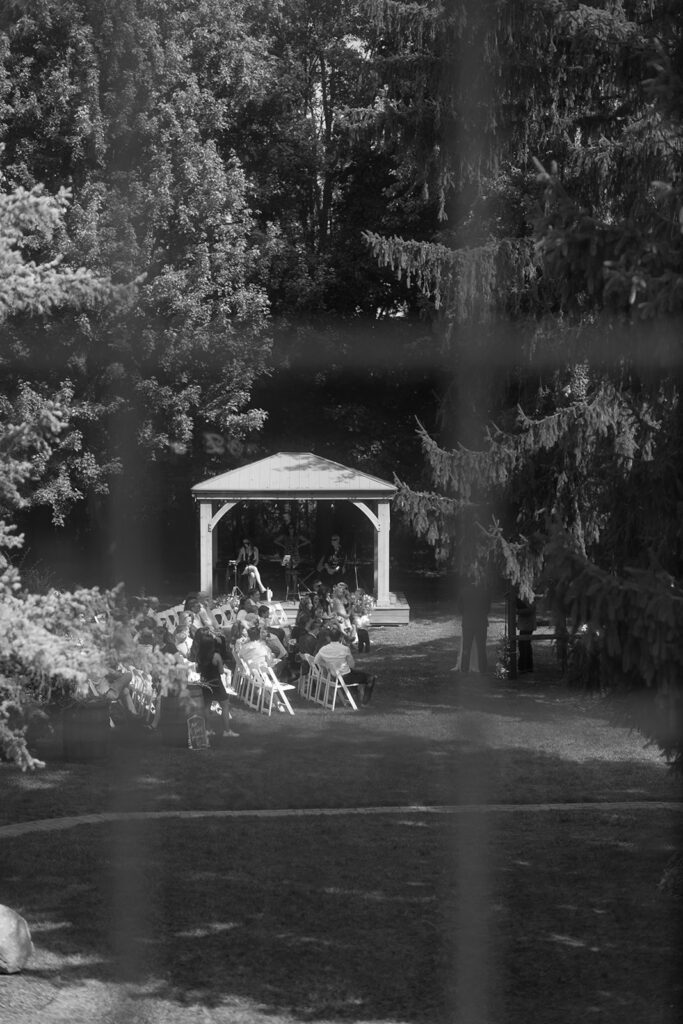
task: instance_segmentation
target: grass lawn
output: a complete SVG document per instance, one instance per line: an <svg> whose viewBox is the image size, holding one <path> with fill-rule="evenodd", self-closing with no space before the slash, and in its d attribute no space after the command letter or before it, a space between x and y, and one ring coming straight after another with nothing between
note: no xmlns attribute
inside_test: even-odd
<svg viewBox="0 0 683 1024"><path fill-rule="evenodd" d="M455 675L458 640L452 618L436 609L416 609L410 626L374 630L371 654L363 659L380 676L374 702L367 710L331 714L297 700L295 716L264 717L236 706L234 722L241 737L206 752L167 749L153 736L143 747L115 747L110 757L94 765L51 761L45 771L27 776L0 765L0 825L85 813L241 809L497 805L487 811L388 813L119 821L0 837L0 900L25 914L37 951L23 975L0 979L0 1021L21 1024L68 1021L155 1022L356 1022L472 1024L585 1021L669 1024L682 1016L680 904L656 889L664 867L679 843L682 814L657 804L681 799L681 790L654 749L612 721L604 703L563 687L549 652L539 656L536 675L513 682ZM547 801L577 804L566 810L538 809ZM601 800L633 804L613 810L599 807Z"/></svg>
<svg viewBox="0 0 683 1024"><path fill-rule="evenodd" d="M175 821L93 826L3 841L3 898L29 919L38 951L28 971L16 978L0 978L0 1019L21 1024L40 1021L264 1021L523 1022L536 1018L546 1022L673 1022L681 1019L680 920L675 905L657 892L655 881L676 840L672 815L656 810L616 814L578 808L570 813L553 812L476 815L374 815L366 817Z"/></svg>

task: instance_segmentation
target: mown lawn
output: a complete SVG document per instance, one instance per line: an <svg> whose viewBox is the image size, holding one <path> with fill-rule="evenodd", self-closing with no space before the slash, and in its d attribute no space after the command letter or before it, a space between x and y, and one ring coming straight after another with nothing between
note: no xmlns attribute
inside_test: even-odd
<svg viewBox="0 0 683 1024"><path fill-rule="evenodd" d="M2 897L30 920L37 949L29 970L19 977L0 979L0 1019L17 1022L73 1020L162 1021L268 1021L448 1022L463 1020L524 1024L532 1018L548 1022L673 1022L681 1019L680 908L657 890L656 881L676 842L676 818L658 809L615 814L583 808L568 812L527 812L451 815L433 814L150 822L91 826L3 841Z"/></svg>
<svg viewBox="0 0 683 1024"><path fill-rule="evenodd" d="M508 810L257 818L155 819L92 824L13 837L0 831L0 900L24 913L32 929L37 953L24 975L0 979L0 1021L12 1021L229 1022L339 1021L452 1024L600 1021L668 1024L680 1018L680 905L656 886L679 843L682 814L656 805L681 799L681 788L654 749L613 721L603 703L562 685L550 653L540 658L537 674L514 682L453 674L458 644L452 618L430 612L402 628L376 630L368 662L380 676L374 704L354 716L296 703L296 716L260 717L236 705L235 725L241 737L208 751L171 750L153 736L142 746L116 746L110 757L92 765L51 760L45 771L26 776L0 766L0 825L83 813L241 809L509 805ZM563 811L538 808L547 801L577 804ZM633 804L616 810L598 807L601 800Z"/></svg>

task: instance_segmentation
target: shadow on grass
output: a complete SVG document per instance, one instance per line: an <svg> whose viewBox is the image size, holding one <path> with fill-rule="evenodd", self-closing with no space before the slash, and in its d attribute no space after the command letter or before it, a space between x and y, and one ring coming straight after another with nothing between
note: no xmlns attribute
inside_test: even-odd
<svg viewBox="0 0 683 1024"><path fill-rule="evenodd" d="M630 799L676 799L681 792L654 750L644 750L644 739L609 720L609 710L594 699L551 679L498 680L456 674L457 636L437 625L427 637L421 628L379 630L380 639L360 661L379 678L372 706L355 713L345 710L330 713L295 696L296 715L261 716L235 703L234 726L241 735L205 752L163 746L157 733L136 744L114 747L110 758L87 765L60 761L58 746L46 753L48 769L26 776L1 765L3 796L0 806L0 823L108 811L144 810L448 804L476 798L486 802L519 802Z"/></svg>
<svg viewBox="0 0 683 1024"><path fill-rule="evenodd" d="M145 1020L150 1003L164 1001L173 1022L175 1008L203 1007L247 1020L452 1022L470 997L480 1000L487 1021L526 1024L543 1005L543 1021L580 1022L588 1013L609 1024L628 1020L674 1022L682 1006L678 961L680 930L675 907L658 897L655 882L675 843L675 823L661 812L614 815L580 810L577 814L450 819L426 816L338 820L155 822L36 837L7 844L3 865L3 892L31 922L38 951L34 965L20 980L26 1002L37 982L82 996L92 981L116 985Z"/></svg>

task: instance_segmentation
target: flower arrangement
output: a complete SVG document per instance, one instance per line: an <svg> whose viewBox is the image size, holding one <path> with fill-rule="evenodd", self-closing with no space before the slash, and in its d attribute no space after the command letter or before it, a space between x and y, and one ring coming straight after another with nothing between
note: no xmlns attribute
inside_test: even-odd
<svg viewBox="0 0 683 1024"><path fill-rule="evenodd" d="M364 626L369 625L372 613L375 607L375 602L371 595L367 594L364 590L360 588L350 594L350 606L349 611L357 617L359 625Z"/></svg>

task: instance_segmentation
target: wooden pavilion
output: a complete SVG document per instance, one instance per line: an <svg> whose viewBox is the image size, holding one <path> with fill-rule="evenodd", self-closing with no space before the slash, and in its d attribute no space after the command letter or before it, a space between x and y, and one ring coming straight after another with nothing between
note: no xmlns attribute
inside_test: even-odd
<svg viewBox="0 0 683 1024"><path fill-rule="evenodd" d="M212 595L214 570L217 559L217 527L221 519L239 502L262 501L349 501L365 515L374 529L373 581L376 606L372 618L374 624L393 625L409 621L409 607L403 595L389 592L390 541L390 503L397 490L391 483L308 452L281 452L251 464L226 472L197 484L191 490L199 508L200 552L200 590ZM297 605L293 601L293 608L286 608L289 615Z"/></svg>

